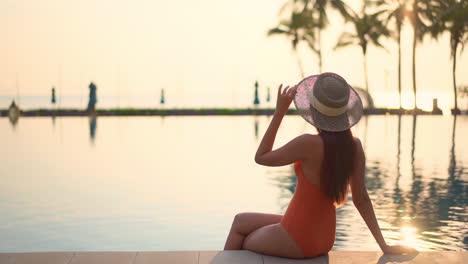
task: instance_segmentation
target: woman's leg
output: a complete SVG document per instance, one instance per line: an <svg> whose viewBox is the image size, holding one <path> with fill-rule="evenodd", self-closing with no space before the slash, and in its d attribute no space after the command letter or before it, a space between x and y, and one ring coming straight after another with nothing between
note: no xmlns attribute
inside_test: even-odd
<svg viewBox="0 0 468 264"><path fill-rule="evenodd" d="M243 249L251 250L258 253L275 256L293 258L304 258L302 251L295 242L281 225L282 224L274 224L262 227L253 232L244 240Z"/></svg>
<svg viewBox="0 0 468 264"><path fill-rule="evenodd" d="M273 224L276 224L280 222L282 218L282 215L273 214L253 213L240 213L235 216L229 233L225 245L224 250L241 250L245 238L251 233L261 227Z"/></svg>

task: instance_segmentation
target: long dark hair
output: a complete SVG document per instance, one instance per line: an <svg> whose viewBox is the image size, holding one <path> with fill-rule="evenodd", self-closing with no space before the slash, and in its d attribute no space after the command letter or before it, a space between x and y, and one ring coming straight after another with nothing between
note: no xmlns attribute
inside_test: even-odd
<svg viewBox="0 0 468 264"><path fill-rule="evenodd" d="M341 205L346 201L350 176L353 169L356 150L356 144L351 133L350 129L339 132L332 132L321 130L319 130L319 134L323 141L324 145L324 157L322 165L320 184L326 196L332 200L337 207Z"/></svg>

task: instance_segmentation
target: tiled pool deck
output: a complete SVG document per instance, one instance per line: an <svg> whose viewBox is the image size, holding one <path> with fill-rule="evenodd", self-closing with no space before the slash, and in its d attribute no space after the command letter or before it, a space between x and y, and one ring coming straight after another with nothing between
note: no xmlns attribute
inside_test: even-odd
<svg viewBox="0 0 468 264"><path fill-rule="evenodd" d="M323 264L327 263L334 264L342 264L354 263L365 264L370 263L374 264L395 263L416 263L420 264L431 263L468 263L468 251L439 251L423 252L413 255L400 256L394 255L384 255L380 252L346 251L334 251L325 256L312 259L297 260L273 257L254 253L249 251L160 251L150 252L52 252L30 253L0 253L0 264L27 264L31 263L38 264L102 264L106 263L119 264L149 264L157 263L180 264L228 264L232 263L255 264Z"/></svg>

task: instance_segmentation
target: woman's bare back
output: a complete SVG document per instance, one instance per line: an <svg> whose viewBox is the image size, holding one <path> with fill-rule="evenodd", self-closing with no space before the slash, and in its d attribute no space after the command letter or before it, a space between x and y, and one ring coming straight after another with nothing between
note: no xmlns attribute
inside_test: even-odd
<svg viewBox="0 0 468 264"><path fill-rule="evenodd" d="M320 181L322 166L323 158L324 156L323 141L319 135L306 134L308 135L306 140L311 142L307 143L314 146L313 147L306 157L302 162L302 168L305 176L310 183L320 186ZM361 146L359 139L353 136L357 148ZM355 160L355 163L362 161Z"/></svg>

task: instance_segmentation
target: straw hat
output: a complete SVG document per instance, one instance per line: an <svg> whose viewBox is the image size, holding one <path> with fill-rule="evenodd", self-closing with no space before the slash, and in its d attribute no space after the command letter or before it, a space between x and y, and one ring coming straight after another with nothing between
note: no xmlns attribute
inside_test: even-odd
<svg viewBox="0 0 468 264"><path fill-rule="evenodd" d="M357 92L338 74L328 72L317 75L313 75L302 80L297 86L296 94L294 99L294 103L300 115L308 122L321 130L335 132L347 130L356 124L361 118L363 110L362 102Z"/></svg>

